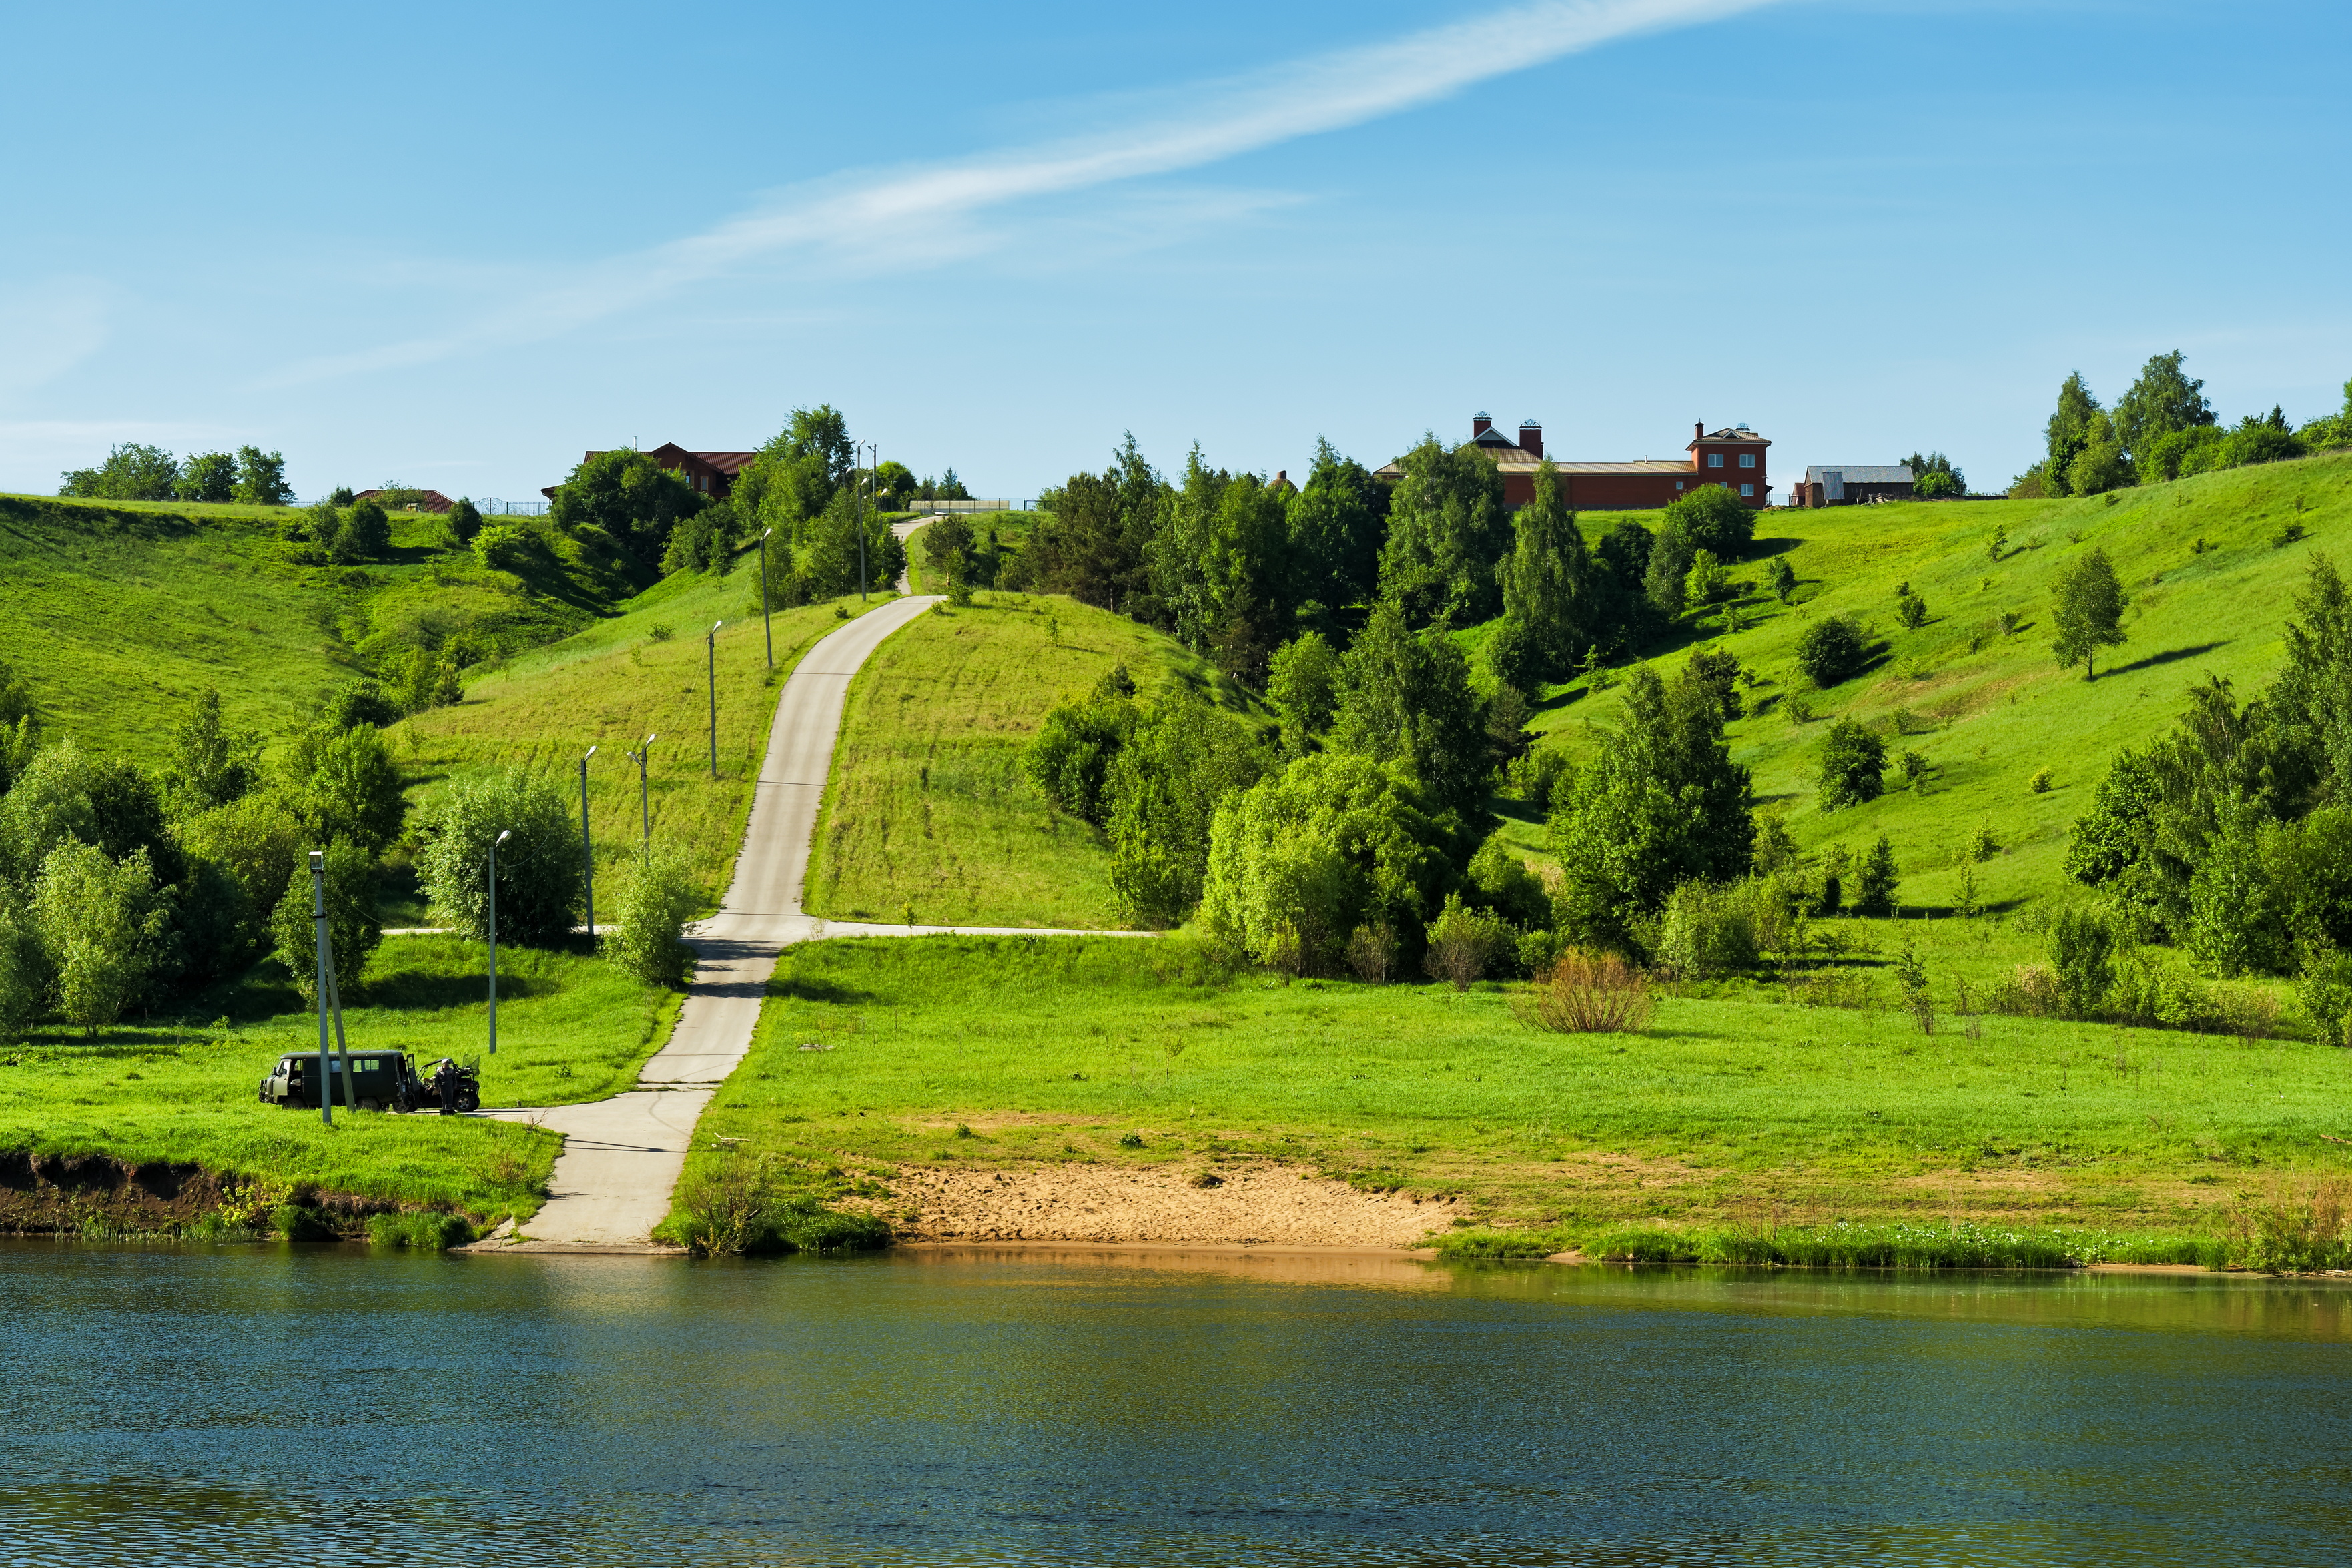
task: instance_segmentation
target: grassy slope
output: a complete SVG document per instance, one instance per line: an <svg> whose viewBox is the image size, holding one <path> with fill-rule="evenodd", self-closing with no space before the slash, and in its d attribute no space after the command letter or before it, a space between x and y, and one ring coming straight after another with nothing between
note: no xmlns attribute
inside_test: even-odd
<svg viewBox="0 0 2352 1568"><path fill-rule="evenodd" d="M635 849L641 823L637 770L625 753L651 732L660 735L651 751L646 783L655 837L686 849L714 908L735 857L782 680L811 643L845 623L835 609L859 612L856 597L772 614L774 665L771 673L757 604L756 557L725 578L683 574L666 580L579 634L514 658L495 674L470 683L463 703L419 715L394 729L394 745L419 803L450 779L515 766L556 771L568 787L577 789L577 760L593 744L600 749L590 765L590 814L600 881ZM705 630L725 620L717 639L719 780L710 781ZM891 596L877 594L865 607L886 604Z"/></svg>
<svg viewBox="0 0 2352 1568"><path fill-rule="evenodd" d="M601 604L632 587L577 563L545 563L526 579L480 569L467 553L440 550L438 518L395 513L394 560L361 567L309 567L291 563L276 531L289 513L279 509L0 497L0 650L31 679L51 727L98 749L152 764L163 759L176 711L202 687L219 689L230 723L271 733L307 721L324 696L364 673L360 654L396 646L425 628L468 631L483 643L514 647L557 637L590 620Z"/></svg>
<svg viewBox="0 0 2352 1568"><path fill-rule="evenodd" d="M217 1020L127 1024L89 1037L58 1026L36 1029L0 1063L0 1147L47 1152L101 1152L130 1161L194 1161L215 1170L420 1204L460 1207L479 1217L534 1210L559 1143L554 1135L487 1122L364 1113L340 1115L331 1129L309 1114L259 1105L253 1089L282 1052L316 1048L315 1021L267 963L239 983L201 998L190 1019L217 1007ZM500 1053L481 1060L485 1103L508 1107L597 1099L626 1085L676 1016L677 1000L584 955L509 948L501 952ZM420 1059L481 1057L488 1029L481 949L450 937L387 939L345 1001L346 1037L354 1047L397 1046Z"/></svg>
<svg viewBox="0 0 2352 1568"><path fill-rule="evenodd" d="M1467 1194L1475 1213L1512 1222L1601 1226L1649 1215L1677 1221L1855 1219L1954 1216L2174 1232L2213 1229L2216 1207L2279 1172L2343 1171L2352 1157L2315 1135L2337 1128L2352 1061L2319 1047L2021 1019L1984 1019L1982 1037L1918 1035L1895 1016L1739 999L1668 999L1644 1037L1553 1037L1516 1021L1505 988L1200 982L1182 973L1181 948L1094 940L934 938L829 943L788 951L750 1058L707 1116L702 1131L804 1169L1086 1162L1195 1164L1216 1154L1270 1154L1377 1184ZM698 1139L696 1169L724 1157Z"/></svg>
<svg viewBox="0 0 2352 1568"><path fill-rule="evenodd" d="M851 684L808 881L808 908L835 918L902 920L910 904L919 922L1105 929L1118 923L1107 879L1108 853L1090 828L1050 811L1020 771L1021 752L1052 707L1085 694L1113 666L1121 663L1146 694L1177 680L1240 701L1209 668L1159 633L1061 596L977 594L973 606L923 616L883 644Z"/></svg>
<svg viewBox="0 0 2352 1568"><path fill-rule="evenodd" d="M1753 769L1759 805L1781 811L1793 837L1808 850L1839 840L1857 849L1885 830L1905 872L1906 903L1949 908L1964 852L1980 824L1989 826L2003 853L1978 871L1982 898L2002 906L2067 890L2062 865L2070 830L2115 753L2168 729L2191 683L2210 673L2231 679L2242 697L2256 694L2278 667L2282 630L2313 550L2352 564L2352 454L2212 474L2100 498L2051 501L1921 503L1769 514L1764 522L1804 584L1793 608L1752 591L1742 605L1761 620L1718 643L1768 679L1759 710L1730 727L1735 758ZM1906 747L1922 752L1936 767L1924 790L1895 790L1875 803L1826 814L1815 803L1811 770L1829 721L1847 713L1883 726L1906 708L1925 732L1889 742L1890 763ZM2130 595L2125 646L2102 651L2098 680L2054 667L2049 586L2063 563L2095 545L2105 548ZM1888 650L1874 668L1827 692L1812 690L1793 668L1794 642L1811 620L1843 611L1869 620ZM1588 724L1614 722L1616 693L1586 694L1580 683L1557 689L1538 724L1577 755L1594 743ZM1926 599L1932 618L1915 632L1894 620L1896 584L1906 582ZM2306 529L2308 542L2280 548L2272 541L2290 521ZM1986 554L1995 527L2007 528L2009 549L1997 565ZM1995 619L2005 609L2023 616L2021 630L2003 637ZM1536 851L1541 828L1522 821L1517 841ZM1791 721L1790 697L1811 704L1813 722ZM1686 645L1655 659L1663 673L1686 659ZM1760 590L1763 555L1738 573ZM2037 795L2029 780L2048 768L2054 787Z"/></svg>

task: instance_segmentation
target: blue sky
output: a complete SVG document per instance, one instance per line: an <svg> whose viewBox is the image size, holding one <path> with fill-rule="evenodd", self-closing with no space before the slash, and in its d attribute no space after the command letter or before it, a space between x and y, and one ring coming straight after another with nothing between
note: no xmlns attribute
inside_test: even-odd
<svg viewBox="0 0 2352 1568"><path fill-rule="evenodd" d="M925 474L952 465L977 493L1024 496L1103 458L1126 429L1165 468L1196 440L1221 467L1303 470L1318 437L1377 463L1432 428L1458 439L1474 411L1543 421L1555 457L1608 459L1677 453L1694 422L1748 423L1774 438L1773 473L1944 447L1983 486L2029 464L2058 381L2076 367L2111 401L2150 353L2180 347L2225 417L2281 403L2298 419L2336 408L2352 365L2345 169L2352 168L2352 6L2308 5L1780 3L1651 0L1483 7L1435 3L975 6L908 1L887 6L0 6L0 45L16 65L0 114L0 489L45 492L117 440L282 448L301 495L393 479L478 496L533 498L592 446L752 447L800 404L835 402L861 437Z"/></svg>

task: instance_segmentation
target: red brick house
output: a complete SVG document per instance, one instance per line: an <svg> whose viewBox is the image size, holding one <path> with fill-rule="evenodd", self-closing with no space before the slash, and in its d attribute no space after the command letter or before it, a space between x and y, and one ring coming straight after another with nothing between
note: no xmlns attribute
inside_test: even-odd
<svg viewBox="0 0 2352 1568"><path fill-rule="evenodd" d="M1769 489L1766 457L1770 441L1741 425L1709 432L1697 422L1685 458L1609 461L1553 461L1569 507L1580 510L1636 510L1660 508L1703 484L1724 484L1753 507L1764 507ZM1472 447L1496 463L1503 477L1506 506L1517 509L1533 499L1535 475L1545 455L1541 425L1532 420L1522 423L1516 443L1483 412L1473 417ZM1377 471L1377 477L1392 483L1402 477L1401 466L1393 461Z"/></svg>
<svg viewBox="0 0 2352 1568"><path fill-rule="evenodd" d="M757 452L688 451L673 443L667 443L646 453L663 469L680 474L691 487L718 500L728 496L739 474L759 457ZM558 487L545 487L541 492L551 500ZM604 454L593 450L583 454L583 463Z"/></svg>
<svg viewBox="0 0 2352 1568"><path fill-rule="evenodd" d="M452 499L435 489L424 489L406 492L415 497L412 510L425 512L445 514L450 511L455 504ZM380 503L388 492L381 489L372 489L357 492L353 500L375 500Z"/></svg>

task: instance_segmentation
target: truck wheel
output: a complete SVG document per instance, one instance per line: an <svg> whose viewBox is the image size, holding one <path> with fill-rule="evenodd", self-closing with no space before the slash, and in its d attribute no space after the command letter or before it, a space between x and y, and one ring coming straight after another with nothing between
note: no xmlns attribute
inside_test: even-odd
<svg viewBox="0 0 2352 1568"><path fill-rule="evenodd" d="M479 1109L479 1100L478 1091L468 1088L460 1090L457 1097L456 1107L460 1112L472 1113Z"/></svg>

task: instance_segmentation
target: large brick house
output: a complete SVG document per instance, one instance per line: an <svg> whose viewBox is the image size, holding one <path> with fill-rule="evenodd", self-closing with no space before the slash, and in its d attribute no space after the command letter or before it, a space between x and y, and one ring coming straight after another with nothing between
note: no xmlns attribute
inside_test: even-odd
<svg viewBox="0 0 2352 1568"><path fill-rule="evenodd" d="M1701 485L1723 483L1752 506L1764 507L1769 491L1766 456L1770 441L1740 425L1708 432L1698 421L1684 458L1608 461L1553 461L1569 507L1582 510L1638 510L1662 507ZM1545 455L1542 427L1534 420L1523 422L1516 442L1483 412L1473 417L1472 447L1496 463L1503 478L1506 506L1517 509L1533 499L1536 472ZM1376 472L1389 483L1403 477L1401 466L1393 461Z"/></svg>
<svg viewBox="0 0 2352 1568"><path fill-rule="evenodd" d="M663 469L680 474L691 487L718 500L729 494L738 475L760 455L756 452L691 452L673 443L667 443L646 453ZM541 493L552 500L557 487L543 487ZM583 463L604 454L591 450L583 455Z"/></svg>

